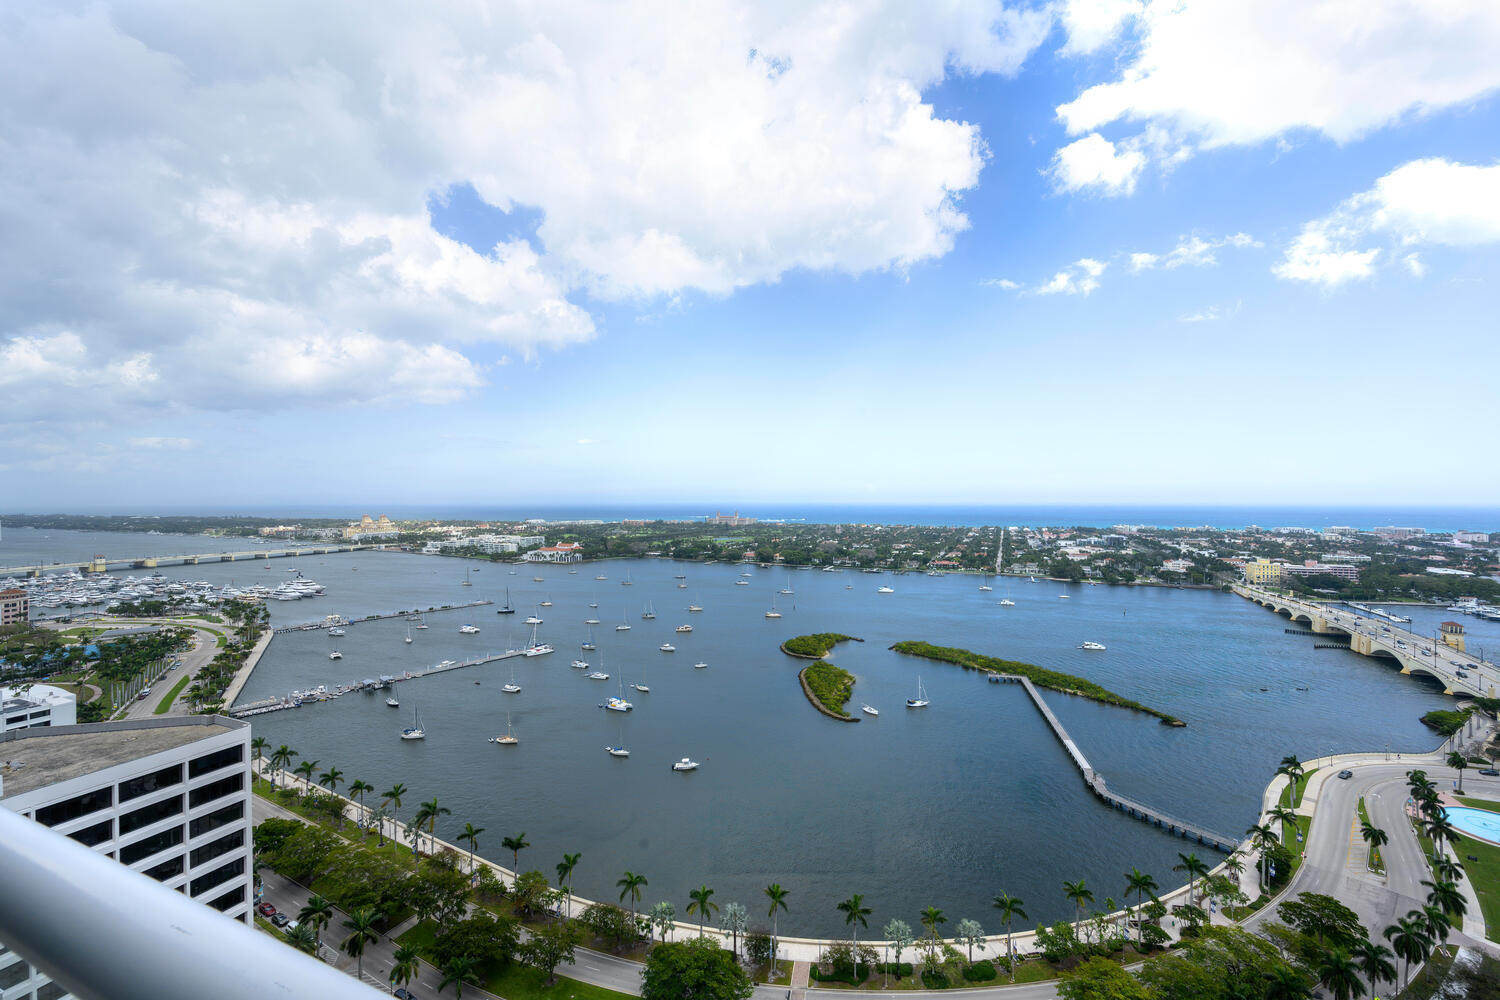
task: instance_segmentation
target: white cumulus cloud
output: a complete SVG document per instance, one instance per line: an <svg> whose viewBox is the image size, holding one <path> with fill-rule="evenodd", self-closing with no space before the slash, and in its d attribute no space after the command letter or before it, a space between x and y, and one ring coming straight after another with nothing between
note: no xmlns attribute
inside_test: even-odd
<svg viewBox="0 0 1500 1000"><path fill-rule="evenodd" d="M1056 111L1070 135L1087 135L1113 123L1142 123L1166 134L1182 156L1195 149L1262 142L1307 130L1344 143L1407 117L1470 102L1500 87L1500 4L1481 0L1148 0L1136 19L1132 42L1116 79L1088 87ZM1075 15L1071 3L1063 16L1081 18L1079 42L1069 38L1069 47L1084 50L1115 36L1125 8L1096 0L1089 16Z"/></svg>
<svg viewBox="0 0 1500 1000"><path fill-rule="evenodd" d="M1130 269L1137 272L1160 266L1167 269L1173 269L1184 266L1205 267L1217 264L1217 251L1223 248L1258 248L1265 245L1247 234L1242 232L1219 238L1205 238L1195 234L1182 237L1172 250L1164 254L1137 252L1130 254Z"/></svg>
<svg viewBox="0 0 1500 1000"><path fill-rule="evenodd" d="M1104 263L1093 258L1082 258L1071 265L1059 271L1047 282L1037 287L1033 293L1040 295L1060 294L1079 295L1087 295L1099 287L1099 278L1108 266Z"/></svg>
<svg viewBox="0 0 1500 1000"><path fill-rule="evenodd" d="M1070 55L1080 55L1094 52L1117 36L1127 21L1143 12L1146 5L1144 0L1069 0L1061 7L1060 18L1067 37L1061 52Z"/></svg>
<svg viewBox="0 0 1500 1000"><path fill-rule="evenodd" d="M1120 148L1096 132L1057 150L1047 172L1059 191L1094 190L1108 195L1128 194L1133 191L1137 178L1146 162L1146 155L1137 149Z"/></svg>
<svg viewBox="0 0 1500 1000"><path fill-rule="evenodd" d="M1279 277L1317 283L1329 288L1373 275L1382 252L1415 245L1476 246L1500 242L1500 165L1475 166L1433 158L1411 161L1380 178L1370 190L1353 195L1327 216L1308 222L1284 252L1283 260L1272 269ZM1415 250L1401 258L1409 273L1418 278L1425 274L1426 265Z"/></svg>

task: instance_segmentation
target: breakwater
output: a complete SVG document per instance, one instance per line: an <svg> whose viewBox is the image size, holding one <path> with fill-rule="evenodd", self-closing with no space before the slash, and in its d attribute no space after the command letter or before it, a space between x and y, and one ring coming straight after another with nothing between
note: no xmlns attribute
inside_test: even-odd
<svg viewBox="0 0 1500 1000"><path fill-rule="evenodd" d="M278 634L300 631L309 631L336 625L340 627L374 621L418 617L424 614L435 613L492 605L493 600L478 600L470 602L443 605L420 609L374 613L351 619L345 619L339 616L330 616L321 621L300 623L281 627L273 630Z"/></svg>

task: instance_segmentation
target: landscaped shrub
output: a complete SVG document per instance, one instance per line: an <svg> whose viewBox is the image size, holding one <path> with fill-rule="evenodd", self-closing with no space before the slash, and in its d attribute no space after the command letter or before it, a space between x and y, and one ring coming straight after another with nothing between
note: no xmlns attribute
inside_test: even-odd
<svg viewBox="0 0 1500 1000"><path fill-rule="evenodd" d="M997 972L994 965L985 959L963 968L963 976L966 981L973 982L986 982L996 978Z"/></svg>
<svg viewBox="0 0 1500 1000"><path fill-rule="evenodd" d="M948 988L950 984L948 979L941 969L935 969L933 970L924 970L921 975L922 983L926 988L936 990L944 989Z"/></svg>
<svg viewBox="0 0 1500 1000"><path fill-rule="evenodd" d="M890 962L882 963L878 966L878 971L884 974L893 975L899 979L913 975L913 965L909 962L894 963Z"/></svg>

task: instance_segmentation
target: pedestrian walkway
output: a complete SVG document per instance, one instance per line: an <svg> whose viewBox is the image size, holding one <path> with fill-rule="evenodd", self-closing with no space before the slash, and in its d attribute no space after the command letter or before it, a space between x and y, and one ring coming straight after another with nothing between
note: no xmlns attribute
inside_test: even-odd
<svg viewBox="0 0 1500 1000"><path fill-rule="evenodd" d="M788 993L789 1000L803 1000L810 981L810 973L811 963L807 961L796 961L793 966Z"/></svg>

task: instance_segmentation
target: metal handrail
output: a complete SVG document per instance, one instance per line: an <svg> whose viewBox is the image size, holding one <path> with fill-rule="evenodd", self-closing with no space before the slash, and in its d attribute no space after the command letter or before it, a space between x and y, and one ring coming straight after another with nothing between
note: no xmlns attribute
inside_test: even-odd
<svg viewBox="0 0 1500 1000"><path fill-rule="evenodd" d="M322 1000L367 1000L383 994L289 946L8 809L0 805L0 940L82 1000L198 1000L209 995L221 1000L258 1000L315 996Z"/></svg>

